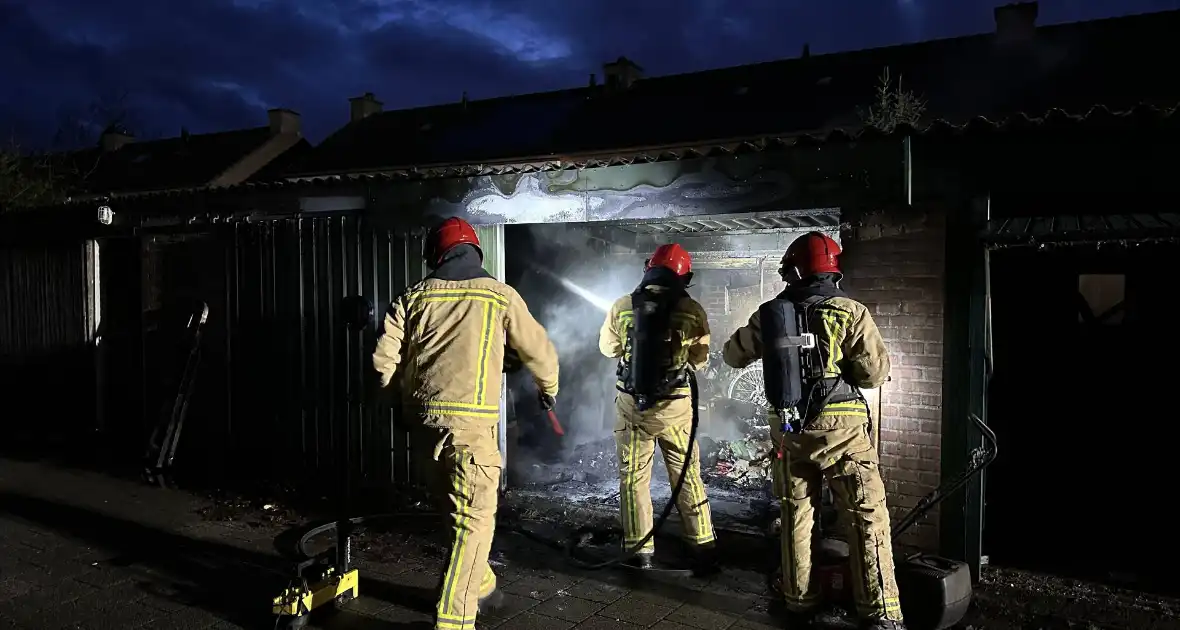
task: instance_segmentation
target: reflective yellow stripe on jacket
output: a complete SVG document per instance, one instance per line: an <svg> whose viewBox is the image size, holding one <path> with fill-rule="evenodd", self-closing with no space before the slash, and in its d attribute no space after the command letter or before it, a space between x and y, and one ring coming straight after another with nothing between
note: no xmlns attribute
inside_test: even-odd
<svg viewBox="0 0 1180 630"><path fill-rule="evenodd" d="M818 347L823 363L823 373L826 378L841 377L840 365L843 359L843 342L847 334L852 314L844 310L825 304L821 304L816 307L811 323L814 327L818 318L819 330L812 331L817 333Z"/></svg>
<svg viewBox="0 0 1180 630"><path fill-rule="evenodd" d="M508 308L508 298L491 290L475 288L450 289L446 288L427 288L408 296L408 313L416 313L421 306L428 303L455 302L471 301L482 305L481 338L477 360L478 375L473 399L465 402L455 401L429 401L424 404L426 412L441 415L468 415L477 417L496 418L499 414L499 389L490 379L500 377L500 369L492 369L489 361L490 349L495 338L496 327L502 320L501 314ZM489 403L487 392L497 392L494 402Z"/></svg>

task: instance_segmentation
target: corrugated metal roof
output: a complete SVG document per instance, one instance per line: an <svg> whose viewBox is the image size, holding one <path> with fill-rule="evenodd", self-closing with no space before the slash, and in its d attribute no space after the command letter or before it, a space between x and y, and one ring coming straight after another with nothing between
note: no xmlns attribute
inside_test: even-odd
<svg viewBox="0 0 1180 630"><path fill-rule="evenodd" d="M426 165L377 171L290 177L288 181L383 181L495 175L593 168L714 157L724 157L799 147L818 146L836 142L868 141L909 136L929 138L971 136L1042 130L1068 129L1093 131L1104 130L1114 131L1147 128L1157 129L1162 125L1180 125L1180 116L1173 116L1180 106L1160 107L1149 104L1141 104L1130 109L1116 112L1100 104L1082 113L1072 113L1055 108L1038 117L1022 114L998 120L979 116L962 123L939 120L917 127L901 126L887 134L871 127L845 128L787 136L768 136L725 140L689 145L624 149L606 153L556 156L492 163Z"/></svg>
<svg viewBox="0 0 1180 630"><path fill-rule="evenodd" d="M712 217L689 217L674 219L658 219L612 224L612 226L622 230L645 235L726 234L740 234L764 231L781 231L790 230L803 231L838 228L840 224L840 209L823 209L821 210L787 211L779 213L750 213L723 215Z"/></svg>
<svg viewBox="0 0 1180 630"><path fill-rule="evenodd" d="M1180 241L1180 213L1135 213L1131 214L1097 215L1063 215L1039 217L1019 217L990 221L983 235L985 242L994 247L1034 247L1056 245L1068 245L1155 241Z"/></svg>

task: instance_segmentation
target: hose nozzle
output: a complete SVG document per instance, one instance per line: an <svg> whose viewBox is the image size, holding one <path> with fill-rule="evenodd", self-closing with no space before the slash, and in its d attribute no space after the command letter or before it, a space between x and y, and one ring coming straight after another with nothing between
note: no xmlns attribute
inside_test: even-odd
<svg viewBox="0 0 1180 630"><path fill-rule="evenodd" d="M555 434L560 437L565 435L564 430L558 419L554 410L550 409L546 411L552 429Z"/></svg>
<svg viewBox="0 0 1180 630"><path fill-rule="evenodd" d="M555 399L551 396L541 391L539 398L539 402L543 411L545 411L550 423L551 428L557 436L564 436L565 433L555 412Z"/></svg>

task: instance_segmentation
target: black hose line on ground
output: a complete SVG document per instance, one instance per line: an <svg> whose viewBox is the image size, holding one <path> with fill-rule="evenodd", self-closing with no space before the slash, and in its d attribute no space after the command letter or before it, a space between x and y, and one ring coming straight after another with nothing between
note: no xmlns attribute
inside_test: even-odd
<svg viewBox="0 0 1180 630"><path fill-rule="evenodd" d="M619 565L630 559L646 545L663 528L676 504L689 472L692 450L697 448L696 441L699 425L699 392L695 372L689 368L687 372L692 407L690 432L688 441L689 451L671 495L658 519L654 523L652 529L638 542L620 554L605 561L589 562L577 558L575 554L578 547L592 539L608 536L618 531L592 526L581 527L572 534L565 547L567 559L578 567L589 570L598 570ZM660 570L661 573L677 573L692 575L692 570Z"/></svg>
<svg viewBox="0 0 1180 630"><path fill-rule="evenodd" d="M969 466L950 482L943 484L922 498L911 511L902 517L893 528L891 539L896 540L923 516L959 490L994 461L998 453L996 434L978 415L971 413L969 418L984 439L984 445L972 450Z"/></svg>

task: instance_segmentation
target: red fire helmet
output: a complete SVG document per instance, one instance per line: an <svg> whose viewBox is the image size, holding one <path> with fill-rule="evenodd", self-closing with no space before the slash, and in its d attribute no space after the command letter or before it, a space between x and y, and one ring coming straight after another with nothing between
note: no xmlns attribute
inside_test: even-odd
<svg viewBox="0 0 1180 630"><path fill-rule="evenodd" d="M457 217L452 217L445 220L434 229L427 237L424 255L428 264L432 267L438 267L446 253L455 247L464 244L469 244L475 247L479 253L482 261L483 254L476 231L467 221Z"/></svg>
<svg viewBox="0 0 1180 630"><path fill-rule="evenodd" d="M815 274L828 273L841 273L838 263L837 258L841 253L840 245L828 235L821 232L809 232L795 239L788 247L782 260L783 272L794 269L799 278L806 278Z"/></svg>
<svg viewBox="0 0 1180 630"><path fill-rule="evenodd" d="M666 268L683 277L691 273L691 266L692 262L690 254L678 244L673 243L659 246L652 257L647 260L645 267L645 271L658 267Z"/></svg>

